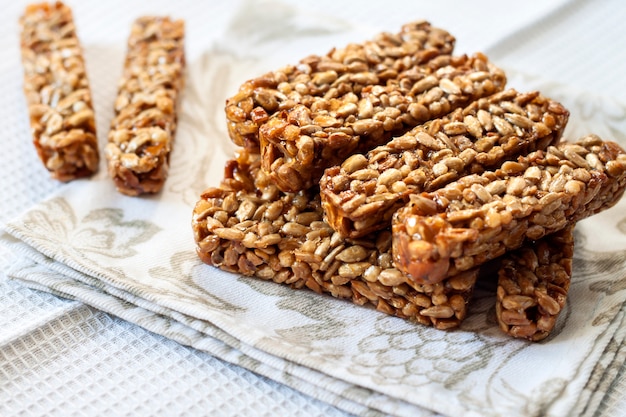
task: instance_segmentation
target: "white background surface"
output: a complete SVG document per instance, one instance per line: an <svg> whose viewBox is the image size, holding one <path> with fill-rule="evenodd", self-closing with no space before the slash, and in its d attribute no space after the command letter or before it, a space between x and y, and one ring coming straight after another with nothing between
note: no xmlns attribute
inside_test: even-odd
<svg viewBox="0 0 626 417"><path fill-rule="evenodd" d="M0 275L0 415L273 415L307 416L344 415L340 411L279 384L176 343L84 305L30 290ZM127 33L120 30L141 14L168 14L186 19L188 61L194 61L206 48L219 47L224 29L242 22L242 9L249 15L257 10L274 10L276 19L294 7L310 11L302 16L332 15L355 26L370 35L380 30L395 31L405 21L424 19L453 33L457 39L456 53L482 51L507 71L529 74L621 102L626 102L626 39L626 7L616 0L502 2L498 1L384 1L337 2L333 1L205 2L156 0L152 1L69 2L73 8L81 42L85 50L92 89L97 90L99 85L115 83L120 73ZM0 112L4 113L0 164L0 225L62 186L50 179L40 166L30 142L25 106L21 91L22 74L19 62L18 18L27 2L6 0L1 3L0 59ZM304 51L285 34L287 48L280 51L257 51L257 57L269 68L296 61L308 53L322 53L345 42L325 36ZM626 377L622 369L622 377L598 415L615 416L625 404ZM96 103L102 141L111 110L107 103ZM111 68L92 68L88 63L96 54L110 56ZM241 69L241 82L257 74Z"/></svg>

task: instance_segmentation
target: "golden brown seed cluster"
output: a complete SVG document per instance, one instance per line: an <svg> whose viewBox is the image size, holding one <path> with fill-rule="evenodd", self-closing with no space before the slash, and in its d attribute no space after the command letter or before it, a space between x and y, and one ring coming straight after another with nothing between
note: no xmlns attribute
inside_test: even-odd
<svg viewBox="0 0 626 417"><path fill-rule="evenodd" d="M573 230L575 225L571 225L540 240L532 247L526 246L511 252L501 260L498 272L496 314L501 330L515 337L538 341L547 337L553 329L559 314L564 307L571 280L572 264L574 245Z"/></svg>

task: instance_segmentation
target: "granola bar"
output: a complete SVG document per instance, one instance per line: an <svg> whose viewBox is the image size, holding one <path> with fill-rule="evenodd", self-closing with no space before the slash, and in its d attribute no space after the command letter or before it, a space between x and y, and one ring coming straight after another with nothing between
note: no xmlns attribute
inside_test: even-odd
<svg viewBox="0 0 626 417"><path fill-rule="evenodd" d="M183 74L185 65L184 48L184 22L180 20L173 21L166 17L141 17L133 23L128 41L128 48L123 72L114 106L115 116L112 121L105 152L108 163L108 170L118 190L122 193L133 196L145 193L154 193L160 191L167 177L169 166L169 159L177 124L177 106L184 82Z"/></svg>
<svg viewBox="0 0 626 417"><path fill-rule="evenodd" d="M315 97L309 105L299 104L271 115L266 122L259 127L259 133L263 169L268 172L281 190L291 192L307 189L317 183L326 168L341 163L354 152L365 152L376 146L386 143L391 139L428 120L442 116L457 108L464 107L474 100L491 95L503 89L506 81L504 73L488 61L484 55L477 54L471 57L465 56L458 57L442 56L415 67L394 79L390 79L385 86L367 86L358 95L350 91L342 95Z"/></svg>
<svg viewBox="0 0 626 417"><path fill-rule="evenodd" d="M535 242L529 242L519 249L504 255L500 261L498 276L496 315L499 326L505 333L517 338L523 338L533 341L540 341L550 335L555 326L557 319L565 304L571 280L574 246L573 223L562 230L547 236Z"/></svg>
<svg viewBox="0 0 626 417"><path fill-rule="evenodd" d="M21 55L24 72L24 83L23 88L27 102L33 141L39 157L52 177L63 182L91 175L98 170L99 156L94 113L91 94L85 68L83 52L78 39L71 9L60 2L50 4L45 3L29 5L20 19L21 33Z"/></svg>
<svg viewBox="0 0 626 417"><path fill-rule="evenodd" d="M308 288L316 292L350 300L359 305L370 305L383 312L441 329L457 327L466 316L468 302L478 274L478 269L466 271L435 284L414 284L394 267L391 256L391 230L384 230L361 239L343 239L324 222L319 196L314 192L283 193L270 183L260 168L259 156L242 151L238 159L227 163L225 178L220 187L210 188L204 192L194 208L192 224L199 257L206 263L225 270L276 282L296 288Z"/></svg>
<svg viewBox="0 0 626 417"><path fill-rule="evenodd" d="M626 184L626 153L615 142L605 142L593 134L576 143L563 143L546 151L536 151L515 161L507 161L497 170L466 176L434 192L412 195L409 204L396 212L392 220L394 262L397 268L418 283L435 283L448 276L480 265L528 242L558 231L577 221L613 206L623 195Z"/></svg>
<svg viewBox="0 0 626 417"><path fill-rule="evenodd" d="M404 25L398 34L381 33L372 40L359 44L349 44L345 48L333 49L323 56L314 55L304 58L296 65L290 65L245 82L240 88L237 94L227 100L225 109L229 134L234 143L254 152L259 152L258 128L275 112L288 109L298 104L310 107L315 98L330 98L342 96L348 93L359 94L365 86L384 85L391 79L397 79L399 75L439 55L452 53L455 38L446 31L431 26L428 22L421 21Z"/></svg>
<svg viewBox="0 0 626 417"><path fill-rule="evenodd" d="M320 183L322 201L328 223L343 236L355 238L389 226L394 212L407 203L410 195L424 191L433 191L467 174L480 172L498 167L506 160L511 160L534 150L543 149L558 142L570 114L562 105L541 95L537 92L523 93L510 89L476 101L468 106L440 119L432 120L372 150L365 155L356 154L348 158L340 165L327 169Z"/></svg>

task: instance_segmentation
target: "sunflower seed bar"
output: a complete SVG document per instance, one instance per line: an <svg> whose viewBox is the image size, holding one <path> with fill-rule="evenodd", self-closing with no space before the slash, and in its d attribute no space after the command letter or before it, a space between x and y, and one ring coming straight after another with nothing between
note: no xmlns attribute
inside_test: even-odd
<svg viewBox="0 0 626 417"><path fill-rule="evenodd" d="M389 230L379 232L360 240L343 239L324 222L318 194L307 191L292 193L283 193L267 181L259 167L258 155L243 152L238 161L228 162L224 181L220 187L206 190L194 208L192 223L198 254L205 263L230 271L300 288L306 287L314 291L350 300L359 305L370 305L383 312L442 329L458 326L467 314L467 305L477 277L478 269L464 272L435 284L416 284L409 282L393 265L391 257L391 234Z"/></svg>
<svg viewBox="0 0 626 417"><path fill-rule="evenodd" d="M71 9L60 2L51 4L43 3L28 6L20 19L21 33L21 54L24 71L24 91L28 108L33 141L39 157L52 177L61 181L67 181L91 175L98 169L99 157L94 114L92 100L84 62L83 52L78 39Z"/></svg>
<svg viewBox="0 0 626 417"><path fill-rule="evenodd" d="M444 118L433 120L419 126L364 155L356 154L348 158L340 165L327 169L320 183L322 202L328 223L343 236L355 238L377 230L389 227L393 213L407 203L410 195L424 191L432 191L467 174L480 172L497 167L503 162L538 149L545 149L549 146L557 143L567 122L569 113L562 105L542 96L538 92L522 93L510 89L489 97L477 100L464 109L459 109Z"/></svg>
<svg viewBox="0 0 626 417"><path fill-rule="evenodd" d="M428 120L442 116L475 100L496 93L504 88L506 78L503 72L491 64L484 55L478 54L472 57L457 57L443 56L416 67L401 78L388 81L388 85L367 87L358 94L349 93L340 97L326 98L316 98L310 106L298 105L273 115L259 129L263 169L268 172L281 190L291 192L309 188L319 181L324 169L341 163L354 152L365 152L376 146L386 143L392 138Z"/></svg>
<svg viewBox="0 0 626 417"><path fill-rule="evenodd" d="M498 273L496 312L497 322L504 332L514 337L537 341L545 339L552 331L559 315L564 307L570 285L574 247L573 223L562 230L547 236L536 242L530 242L517 250L506 254L502 257Z"/></svg>
<svg viewBox="0 0 626 417"><path fill-rule="evenodd" d="M114 104L115 116L112 122L105 151L108 162L108 170L118 190L122 193L133 196L145 193L154 193L160 191L167 177L169 166L169 156L173 144L177 123L177 106L184 82L184 22L180 20L173 21L166 17L141 17L133 23L128 41L128 47L123 74L118 87L118 95Z"/></svg>
<svg viewBox="0 0 626 417"><path fill-rule="evenodd" d="M281 110L290 109L298 103L310 108L316 97L327 100L345 95L349 93L358 95L365 86L384 85L391 79L397 79L402 73L409 72L416 66L424 63L439 55L452 53L455 40L448 32L431 26L428 22L421 21L404 25L398 34L381 33L372 40L359 44L350 44L341 49L333 49L323 56L313 55L301 60L297 65L290 65L246 82L240 88L237 94L227 100L225 109L230 137L234 143L251 151L259 152L258 130L260 125L266 122L269 116Z"/></svg>
<svg viewBox="0 0 626 417"><path fill-rule="evenodd" d="M593 134L576 143L565 143L521 157L516 161L507 161L497 170L466 176L434 192L412 195L408 205L397 211L392 220L394 264L408 277L418 283L435 283L446 277L480 265L528 242L558 231L570 224L613 206L623 195L626 184L626 154L615 142L605 142Z"/></svg>

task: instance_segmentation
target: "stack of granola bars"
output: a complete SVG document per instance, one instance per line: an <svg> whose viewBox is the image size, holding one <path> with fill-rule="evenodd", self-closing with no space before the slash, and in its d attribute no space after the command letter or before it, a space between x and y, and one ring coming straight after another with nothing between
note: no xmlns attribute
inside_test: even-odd
<svg viewBox="0 0 626 417"><path fill-rule="evenodd" d="M616 204L626 188L626 154L616 143L604 141L593 134L572 143L561 139L570 114L564 106L537 92L519 92L506 86L506 75L482 54L453 56L454 36L423 21L404 25L398 34L382 33L370 41L332 50L324 56L309 56L297 63L248 81L225 103L229 137L240 147L232 161L227 162L222 183L203 192L194 209L192 224L199 257L206 263L226 270L328 294L442 330L457 327L465 319L475 284L485 274L497 274L496 318L504 333L536 341L549 336L564 305L572 273L574 223Z"/></svg>

